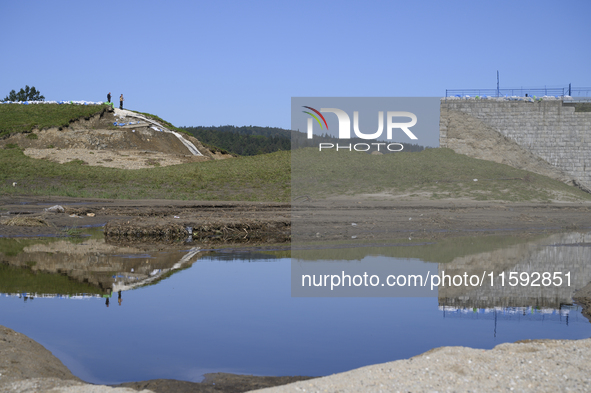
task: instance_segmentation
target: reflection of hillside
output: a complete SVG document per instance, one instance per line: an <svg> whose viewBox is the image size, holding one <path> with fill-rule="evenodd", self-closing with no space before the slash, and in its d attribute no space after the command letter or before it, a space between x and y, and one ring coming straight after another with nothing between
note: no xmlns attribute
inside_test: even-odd
<svg viewBox="0 0 591 393"><path fill-rule="evenodd" d="M0 263L0 292L9 294L26 293L55 294L98 294L103 293L101 289L91 284L71 279L64 275L50 273L39 271L35 272L28 268L22 268Z"/></svg>
<svg viewBox="0 0 591 393"><path fill-rule="evenodd" d="M31 239L9 238L0 238L0 256L15 256L22 252L27 247L34 244L46 244L54 242L62 241L62 239L55 237L48 237L44 238Z"/></svg>
<svg viewBox="0 0 591 393"><path fill-rule="evenodd" d="M439 287L439 306L448 306L459 309L506 307L533 307L537 309L560 309L562 305L573 303L572 296L576 290L582 288L591 281L591 249L588 245L591 240L591 234L570 233L553 235L542 239L494 251L459 257L448 263L439 265L439 275L461 275L465 274L481 276L494 271L494 285L490 286L490 278L480 287L453 286ZM534 272L553 272L571 273L570 285L554 286L508 285L507 277L509 272L526 272L530 274ZM506 271L504 287L497 275Z"/></svg>
<svg viewBox="0 0 591 393"><path fill-rule="evenodd" d="M85 293L108 294L112 291L127 290L141 285L152 284L168 276L177 270L190 265L199 251L195 248L188 251L148 251L134 247L122 247L106 244L103 239L89 239L77 245L66 240L55 241L50 243L43 242L28 245L17 255L0 254L0 293L76 294Z"/></svg>
<svg viewBox="0 0 591 393"><path fill-rule="evenodd" d="M379 244L362 242L353 244L349 242L329 244L323 243L311 244L302 249L297 246L292 246L291 257L302 260L360 260L368 256L382 256L398 258L415 258L426 262L445 263L450 262L459 257L502 249L543 237L539 234L528 238L493 235L491 236L467 236L441 239L437 240L421 239L397 239Z"/></svg>

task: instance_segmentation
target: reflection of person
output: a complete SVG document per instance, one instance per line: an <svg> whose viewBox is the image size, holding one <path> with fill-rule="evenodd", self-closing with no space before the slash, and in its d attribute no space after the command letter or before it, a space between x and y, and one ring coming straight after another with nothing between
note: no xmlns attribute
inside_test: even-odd
<svg viewBox="0 0 591 393"><path fill-rule="evenodd" d="M120 109L123 109L123 100L124 102L123 94L121 94L120 99Z"/></svg>
<svg viewBox="0 0 591 393"><path fill-rule="evenodd" d="M106 303L106 307L109 307L109 299L107 296L106 301L105 305Z"/></svg>
<svg viewBox="0 0 591 393"><path fill-rule="evenodd" d="M121 291L118 291L118 303L120 307L122 303Z"/></svg>
<svg viewBox="0 0 591 393"><path fill-rule="evenodd" d="M110 91L107 95L108 103L111 103L111 94Z"/></svg>

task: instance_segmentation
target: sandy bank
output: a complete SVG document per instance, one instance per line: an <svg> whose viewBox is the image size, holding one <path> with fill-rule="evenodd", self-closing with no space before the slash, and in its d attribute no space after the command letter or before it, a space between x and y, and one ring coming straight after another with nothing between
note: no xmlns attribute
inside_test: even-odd
<svg viewBox="0 0 591 393"><path fill-rule="evenodd" d="M462 347L447 347L437 348L410 359L369 366L347 372L273 388L259 390L256 392L275 393L300 392L418 392L493 392L506 391L527 392L555 392L559 391L586 392L591 391L591 376L588 369L591 364L591 339L583 340L543 340L499 345L491 350L474 349Z"/></svg>

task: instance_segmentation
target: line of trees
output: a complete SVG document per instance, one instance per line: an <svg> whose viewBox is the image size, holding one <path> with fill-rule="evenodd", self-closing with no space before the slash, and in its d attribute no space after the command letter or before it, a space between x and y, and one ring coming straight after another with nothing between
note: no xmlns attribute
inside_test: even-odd
<svg viewBox="0 0 591 393"><path fill-rule="evenodd" d="M287 150L308 147L318 147L318 143L330 143L344 145L343 141L327 134L314 136L314 139L307 139L307 134L302 132L273 127L244 126L240 127L226 125L228 126L192 127L182 127L202 142L211 146L239 155L253 155L269 153L281 150ZM421 151L425 148L417 144L402 143L405 152L416 152ZM368 141L358 138L351 138L346 144L368 143ZM380 152L388 153L387 149L382 146ZM371 151L376 150L373 146Z"/></svg>
<svg viewBox="0 0 591 393"><path fill-rule="evenodd" d="M289 150L291 146L289 135L290 131L279 128L250 126L238 127L234 126L206 127L181 127L185 130L189 132L203 143L208 144L235 154L247 156L269 153L281 150Z"/></svg>
<svg viewBox="0 0 591 393"><path fill-rule="evenodd" d="M30 88L27 84L24 89L22 87L18 93L14 90L10 91L8 95L1 101L5 102L10 101L14 102L25 101L44 101L45 97L38 91L36 89L34 86Z"/></svg>

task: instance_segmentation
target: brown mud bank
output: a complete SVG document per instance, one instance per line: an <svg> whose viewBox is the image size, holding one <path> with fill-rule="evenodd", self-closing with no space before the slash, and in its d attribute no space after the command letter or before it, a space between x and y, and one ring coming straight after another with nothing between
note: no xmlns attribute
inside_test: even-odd
<svg viewBox="0 0 591 393"><path fill-rule="evenodd" d="M363 241L385 240L403 238L437 239L470 235L549 233L574 230L584 230L591 229L591 203L515 203L463 200L429 200L397 201L377 200L350 197L341 199L294 203L291 211L292 243L300 243L324 241L345 241L352 243Z"/></svg>
<svg viewBox="0 0 591 393"><path fill-rule="evenodd" d="M296 382L309 380L314 377L292 376L285 376L275 377L263 376L241 375L225 373L209 373L204 375L204 380L201 382L193 382L165 379L160 379L137 382L131 382L113 386L114 387L124 387L133 389L140 392L143 389L147 389L156 393L166 393L170 392L177 393L238 393L267 388L280 386Z"/></svg>
<svg viewBox="0 0 591 393"><path fill-rule="evenodd" d="M23 237L56 236L64 235L65 229L103 226L106 240L117 243L160 242L166 243L190 240L196 243L275 243L288 242L290 238L290 205L278 203L244 202L203 202L160 200L106 200L71 198L14 197L0 197L0 237ZM14 217L41 218L48 224L44 226L13 226L7 225ZM53 213L45 210L56 205L62 206L65 211Z"/></svg>
<svg viewBox="0 0 591 393"><path fill-rule="evenodd" d="M0 237L55 236L65 228L92 226L105 226L105 236L109 241L122 242L155 241L185 241L191 236L195 243L224 243L309 242L379 240L389 240L399 238L441 238L483 234L511 234L591 229L591 203L515 203L463 200L444 200L388 201L354 197L293 203L238 202L151 200L110 200L55 197L27 197L0 197ZM6 221L17 216L42 216L49 226L7 226ZM48 213L45 209L57 204L64 206L65 213Z"/></svg>
<svg viewBox="0 0 591 393"><path fill-rule="evenodd" d="M106 214L115 214L131 216L130 218L113 220L107 222L104 228L105 240L112 242L134 242L157 241L171 242L178 241L190 241L207 244L218 243L281 243L290 241L291 227L289 205L268 203L191 203L183 204L177 203L169 206L154 206L141 208L137 207L129 208L122 206L114 208L112 212L106 208L101 207L101 211L107 210ZM79 208L80 214L87 214L88 208Z"/></svg>

